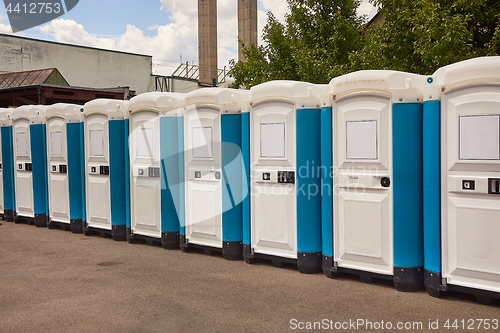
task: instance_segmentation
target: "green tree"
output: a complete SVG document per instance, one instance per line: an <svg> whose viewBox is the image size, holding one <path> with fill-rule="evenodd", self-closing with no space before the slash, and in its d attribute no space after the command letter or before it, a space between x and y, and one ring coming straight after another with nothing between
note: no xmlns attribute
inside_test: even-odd
<svg viewBox="0 0 500 333"><path fill-rule="evenodd" d="M500 47L500 1L484 0L474 1L462 0L372 0L372 3L380 8L380 13L385 19L383 23L374 25L367 30L368 43L360 50L350 54L351 70L368 69L390 69L425 74L430 74L439 68L448 64L475 57L498 54Z"/></svg>
<svg viewBox="0 0 500 333"><path fill-rule="evenodd" d="M357 15L356 10L360 3L360 0L287 0L290 13L286 15L284 24L278 21L272 13L268 13L268 19L263 32L264 45L258 46L250 46L242 49L247 61L243 62L230 61L230 74L235 80L232 87L242 87L249 88L254 85L271 80L297 80L315 83L327 83L334 77L343 74L350 70L349 59L350 53L359 50L364 44L365 33L362 27L363 19Z"/></svg>

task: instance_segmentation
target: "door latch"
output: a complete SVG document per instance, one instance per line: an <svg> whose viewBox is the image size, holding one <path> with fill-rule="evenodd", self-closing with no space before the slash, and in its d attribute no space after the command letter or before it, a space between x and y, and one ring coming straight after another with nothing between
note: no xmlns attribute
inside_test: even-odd
<svg viewBox="0 0 500 333"><path fill-rule="evenodd" d="M148 170L148 176L150 177L159 178L160 176L160 168L158 167L149 167Z"/></svg>
<svg viewBox="0 0 500 333"><path fill-rule="evenodd" d="M489 178L488 181L488 193L491 194L496 194L500 195L500 178Z"/></svg>
<svg viewBox="0 0 500 333"><path fill-rule="evenodd" d="M293 171L278 171L278 183L284 183L295 184L295 172Z"/></svg>
<svg viewBox="0 0 500 333"><path fill-rule="evenodd" d="M102 175L109 175L110 173L109 166L100 166L100 170L99 171L101 172L98 172Z"/></svg>

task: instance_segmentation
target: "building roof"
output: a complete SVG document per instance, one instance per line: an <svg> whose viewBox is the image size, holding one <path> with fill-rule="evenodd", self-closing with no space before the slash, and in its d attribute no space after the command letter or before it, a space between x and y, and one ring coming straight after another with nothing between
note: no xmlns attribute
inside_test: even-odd
<svg viewBox="0 0 500 333"><path fill-rule="evenodd" d="M83 105L87 102L98 98L117 99L125 100L129 98L129 87L109 88L91 88L53 85L49 84L39 84L22 87L16 87L5 89L0 89L0 108L13 107L24 105L51 105L57 103L67 103Z"/></svg>
<svg viewBox="0 0 500 333"><path fill-rule="evenodd" d="M15 35L8 33L0 33L0 37L8 38L12 38L16 39L25 40L36 42L54 44L64 46L89 49L100 51L111 52L145 57L152 58L151 55L136 53L121 51L109 49L93 47L89 46L72 44L45 40L28 37Z"/></svg>
<svg viewBox="0 0 500 333"><path fill-rule="evenodd" d="M47 69L33 70L29 71L15 72L0 74L0 89L5 89L21 87L44 84L51 84L61 86L69 86L69 84L66 80L56 68L49 68Z"/></svg>

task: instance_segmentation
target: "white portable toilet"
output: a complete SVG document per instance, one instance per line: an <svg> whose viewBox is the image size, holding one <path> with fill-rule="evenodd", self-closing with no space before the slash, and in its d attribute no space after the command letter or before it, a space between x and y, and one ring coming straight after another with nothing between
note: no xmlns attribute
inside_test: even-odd
<svg viewBox="0 0 500 333"><path fill-rule="evenodd" d="M185 251L192 247L200 247L209 255L212 251L221 251L225 259L232 260L242 259L244 211L245 200L248 196L247 175L249 167L244 157L245 151L244 142L248 142L248 106L248 91L224 88L204 88L187 93L185 97L184 129L185 197L185 227L181 227L180 242L181 250Z"/></svg>
<svg viewBox="0 0 500 333"><path fill-rule="evenodd" d="M129 178L128 123L128 101L105 99L96 99L84 104L85 165L86 213L86 220L82 228L85 235L97 231L103 238L110 235L116 241L126 241L126 226L130 223L129 190Z"/></svg>
<svg viewBox="0 0 500 333"><path fill-rule="evenodd" d="M131 167L130 174L131 225L127 227L127 239L130 243L135 239L144 239L150 246L154 242L161 243L165 249L179 249L179 226L170 231L163 222L164 210L163 200L165 179L165 172L161 152L160 114L164 114L179 109L182 105L183 95L175 93L150 92L141 94L131 99L129 103L129 131L130 163ZM165 142L166 145L172 145L172 142Z"/></svg>
<svg viewBox="0 0 500 333"><path fill-rule="evenodd" d="M397 289L401 291L413 291L421 288L423 283L422 208L422 124L423 114L422 91L425 79L420 75L391 71L359 71L335 78L330 83L332 98L332 160L330 165L324 165L332 174L333 191L332 202L333 208L322 207L333 211L332 218L324 220L324 224L330 225L332 241L323 243L323 271L329 278L340 272L356 273L363 281L371 282L372 278L392 279Z"/></svg>
<svg viewBox="0 0 500 333"><path fill-rule="evenodd" d="M489 304L493 298L500 299L500 117L500 56L471 59L440 68L427 79L424 96L424 237L425 259L425 287L430 295L438 297L445 291L452 290L474 294L480 303Z"/></svg>
<svg viewBox="0 0 500 333"><path fill-rule="evenodd" d="M59 103L47 107L46 114L47 138L48 179L49 201L49 215L48 228L58 226L65 230L70 230L74 233L82 233L82 224L85 220L84 169L83 118L83 106L71 104Z"/></svg>
<svg viewBox="0 0 500 333"><path fill-rule="evenodd" d="M251 221L244 229L244 259L249 264L256 258L270 259L275 266L279 267L284 263L289 262L297 265L300 273L312 273L321 271L321 177L317 169L321 164L321 122L321 86L303 82L287 81L272 81L255 86L250 89L250 130L251 200Z"/></svg>
<svg viewBox="0 0 500 333"><path fill-rule="evenodd" d="M16 207L15 203L14 184L14 168L12 132L12 109L6 108L4 109L0 109L0 126L1 130L0 135L0 145L1 149L0 160L0 214L3 219L8 222L14 222L15 213Z"/></svg>
<svg viewBox="0 0 500 333"><path fill-rule="evenodd" d="M46 141L45 106L36 106L29 105L16 108L12 114L15 180L16 223L23 222L36 225L38 227L46 227L48 219L48 195L47 172Z"/></svg>

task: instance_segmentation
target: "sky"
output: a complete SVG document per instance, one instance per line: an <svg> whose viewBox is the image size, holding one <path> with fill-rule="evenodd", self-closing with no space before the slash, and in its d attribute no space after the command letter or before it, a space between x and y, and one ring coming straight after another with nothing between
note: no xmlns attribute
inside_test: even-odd
<svg viewBox="0 0 500 333"><path fill-rule="evenodd" d="M16 35L38 39L149 55L153 56L153 74L170 75L182 63L198 64L197 29L197 0L80 0L75 8L64 15L46 24L16 33ZM237 59L237 0L217 0L218 18L218 58L219 68L229 68L229 59ZM282 23L288 10L286 0L258 0L258 26L259 44L261 44L262 29L266 22L266 12L271 11ZM5 7L0 4L0 32L12 34ZM376 13L376 9L367 0L363 0L357 12L370 18Z"/></svg>

